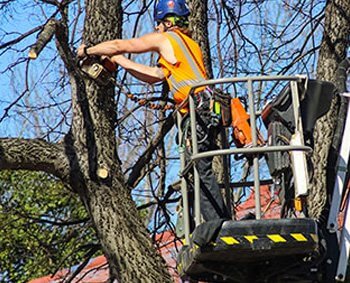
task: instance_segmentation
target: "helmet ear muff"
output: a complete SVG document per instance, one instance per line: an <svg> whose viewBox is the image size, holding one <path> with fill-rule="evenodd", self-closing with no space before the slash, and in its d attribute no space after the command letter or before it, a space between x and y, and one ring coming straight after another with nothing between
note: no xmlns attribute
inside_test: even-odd
<svg viewBox="0 0 350 283"><path fill-rule="evenodd" d="M165 20L171 22L173 26L184 27L188 27L189 23L188 18L186 17L170 16L168 17L166 17Z"/></svg>
<svg viewBox="0 0 350 283"><path fill-rule="evenodd" d="M175 25L179 27L188 27L189 25L188 17L176 17L175 21Z"/></svg>

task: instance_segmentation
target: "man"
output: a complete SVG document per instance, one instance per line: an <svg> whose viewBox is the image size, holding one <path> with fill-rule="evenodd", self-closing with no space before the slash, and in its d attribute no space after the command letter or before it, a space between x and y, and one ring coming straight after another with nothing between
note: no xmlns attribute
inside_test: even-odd
<svg viewBox="0 0 350 283"><path fill-rule="evenodd" d="M190 12L184 0L160 0L156 6L154 17L157 23L156 32L148 34L138 38L126 39L117 39L100 43L94 46L88 47L83 45L78 48L78 56L81 57L94 55L97 56L107 56L111 58L112 62L122 67L135 77L140 80L147 83L154 83L166 80L175 102L178 106L188 95L192 84L206 79L206 73L203 62L201 50L197 43L189 37L188 26L188 16ZM201 213L206 221L225 217L226 215L222 197L211 167L212 158L206 158L199 161L197 165L201 180ZM199 151L206 151L213 148L214 144L214 137L209 135L214 131L208 131L207 126L210 122L208 116L210 116L208 103L200 103L202 106L200 117L204 126L200 127L198 133L199 147ZM158 65L153 67L137 63L126 58L121 54L128 53L144 53L146 52L157 52L159 55ZM205 88L203 87L196 90L197 98L204 97L205 92ZM186 113L186 108L181 110Z"/></svg>

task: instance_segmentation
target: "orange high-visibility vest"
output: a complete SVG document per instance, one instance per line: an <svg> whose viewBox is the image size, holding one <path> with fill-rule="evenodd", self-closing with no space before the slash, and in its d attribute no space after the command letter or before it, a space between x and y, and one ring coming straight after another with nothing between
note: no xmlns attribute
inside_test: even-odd
<svg viewBox="0 0 350 283"><path fill-rule="evenodd" d="M201 50L198 44L194 40L177 30L163 33L169 40L173 48L177 62L175 65L168 62L161 56L157 62L162 69L169 86L169 89L173 96L174 100L177 105L187 98L189 94L192 85L206 79L207 78ZM201 91L206 87L202 87L195 90L195 94Z"/></svg>

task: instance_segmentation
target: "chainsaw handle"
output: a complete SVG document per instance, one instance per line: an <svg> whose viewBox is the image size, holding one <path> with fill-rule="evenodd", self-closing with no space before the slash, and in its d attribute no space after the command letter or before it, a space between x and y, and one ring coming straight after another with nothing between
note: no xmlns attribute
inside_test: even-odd
<svg viewBox="0 0 350 283"><path fill-rule="evenodd" d="M113 62L110 57L106 56L101 56L103 57L99 57L100 61L101 64L110 72L115 72L117 68L117 67L116 63Z"/></svg>
<svg viewBox="0 0 350 283"><path fill-rule="evenodd" d="M79 58L78 56L76 61L77 67L81 68L84 64L84 63L87 59L87 57Z"/></svg>
<svg viewBox="0 0 350 283"><path fill-rule="evenodd" d="M77 60L78 58L77 63L78 67L80 68L84 65L90 65L95 62L99 62L99 57L95 56L86 56L81 58L77 57Z"/></svg>

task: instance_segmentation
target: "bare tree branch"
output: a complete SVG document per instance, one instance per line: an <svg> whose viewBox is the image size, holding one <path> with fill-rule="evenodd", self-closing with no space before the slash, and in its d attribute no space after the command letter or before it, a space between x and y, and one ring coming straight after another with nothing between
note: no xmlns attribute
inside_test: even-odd
<svg viewBox="0 0 350 283"><path fill-rule="evenodd" d="M18 37L13 40L12 40L1 45L0 46L0 50L15 44L18 43L27 37L38 31L42 29L44 25L43 25L36 27L32 29L25 33L21 34L22 35Z"/></svg>
<svg viewBox="0 0 350 283"><path fill-rule="evenodd" d="M173 127L174 123L174 119L173 115L170 115L164 122L155 138L149 143L149 145L145 151L139 158L138 160L133 167L131 172L128 178L127 183L129 187L134 188L136 184L137 184L139 180L143 170L146 164L148 164L151 159L152 155L162 141L165 136L170 130Z"/></svg>
<svg viewBox="0 0 350 283"><path fill-rule="evenodd" d="M35 171L43 171L56 176L62 179L69 175L66 165L70 164L68 159L64 152L64 148L59 145L49 143L41 139L32 139L10 138L0 138L0 169L12 169L16 170L23 169Z"/></svg>
<svg viewBox="0 0 350 283"><path fill-rule="evenodd" d="M31 48L29 52L29 58L34 60L38 57L40 53L47 44L52 38L55 32L57 19L51 18L44 26L41 32L38 36L38 38L36 42Z"/></svg>

